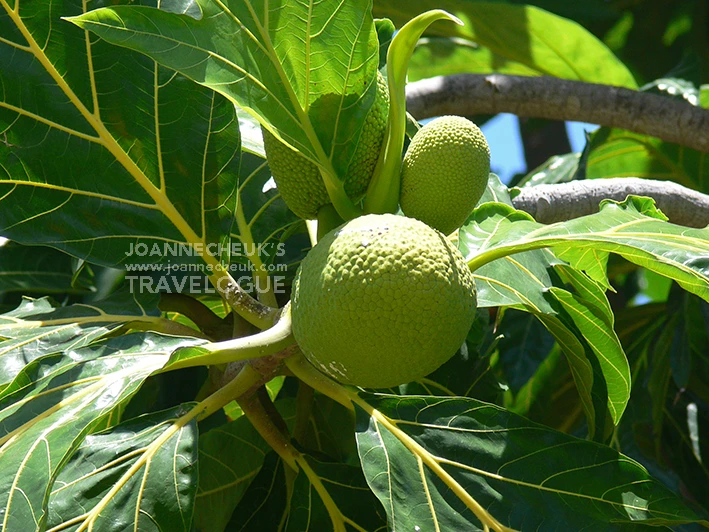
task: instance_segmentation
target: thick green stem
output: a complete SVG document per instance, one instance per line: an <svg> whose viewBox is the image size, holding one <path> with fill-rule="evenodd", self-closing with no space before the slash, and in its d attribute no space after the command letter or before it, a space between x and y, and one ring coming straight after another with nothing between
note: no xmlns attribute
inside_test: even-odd
<svg viewBox="0 0 709 532"><path fill-rule="evenodd" d="M312 388L338 402L350 410L355 410L346 388L342 385L331 379L319 371L307 361L302 353L298 352L285 360L285 364L295 376Z"/></svg>
<svg viewBox="0 0 709 532"><path fill-rule="evenodd" d="M339 215L332 204L328 204L318 209L317 222L317 241L319 241L322 237L333 229L344 223L344 220Z"/></svg>
<svg viewBox="0 0 709 532"><path fill-rule="evenodd" d="M258 397L255 394L243 400L236 400L253 426L262 437L290 468L295 471L299 470L297 460L300 454L293 446L288 439L278 428L271 418Z"/></svg>
<svg viewBox="0 0 709 532"><path fill-rule="evenodd" d="M245 365L235 378L201 402L200 405L203 405L203 409L196 419L200 420L204 419L229 403L233 400L238 398L246 393L252 388L258 384L262 378L261 374L248 365Z"/></svg>
<svg viewBox="0 0 709 532"><path fill-rule="evenodd" d="M197 347L203 354L172 363L167 369L171 370L194 366L223 364L236 361L269 356L281 351L294 343L291 327L290 306L284 307L280 320L272 328L253 335L221 342L207 344Z"/></svg>
<svg viewBox="0 0 709 532"><path fill-rule="evenodd" d="M188 318L198 326L200 330L211 336L213 331L218 330L224 326L224 320L212 312L208 307L198 300L185 294L177 293L162 293L159 305L160 310L164 312L173 312L181 314Z"/></svg>
<svg viewBox="0 0 709 532"><path fill-rule="evenodd" d="M255 243L251 229L251 224L246 221L243 209L243 204L241 198L241 189L238 190L237 205L235 216L239 233L240 239L244 245L245 252L247 257L254 267L252 274L253 279L258 291L258 299L262 304L277 308L278 306L268 274L258 253L258 248Z"/></svg>
<svg viewBox="0 0 709 532"><path fill-rule="evenodd" d="M211 276L210 280L221 296L231 307L235 312L254 325L261 329L266 329L270 327L278 313L278 309L263 304L246 293L236 281L226 271L220 271Z"/></svg>
<svg viewBox="0 0 709 532"><path fill-rule="evenodd" d="M305 440L314 402L314 389L301 380L296 397L296 415L293 433L293 438L303 446Z"/></svg>

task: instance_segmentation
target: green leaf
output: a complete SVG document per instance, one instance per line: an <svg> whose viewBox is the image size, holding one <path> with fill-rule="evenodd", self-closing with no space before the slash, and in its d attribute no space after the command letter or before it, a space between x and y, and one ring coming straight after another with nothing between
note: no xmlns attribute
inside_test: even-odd
<svg viewBox="0 0 709 532"><path fill-rule="evenodd" d="M493 72L510 75L533 76L539 75L538 71L523 64L506 58L493 52L488 48L462 38L424 37L417 44L409 66L408 78L411 82L436 76L443 76L464 73L474 73L487 74Z"/></svg>
<svg viewBox="0 0 709 532"><path fill-rule="evenodd" d="M52 354L61 353L89 345L120 327L130 324L135 327L143 326L190 336L190 330L197 336L197 331L160 317L157 296L119 292L102 301L89 304L78 304L66 307L55 307L47 298L37 299L26 298L17 309L0 316L0 385L9 382L31 361Z"/></svg>
<svg viewBox="0 0 709 532"><path fill-rule="evenodd" d="M190 531L197 480L197 427L194 419L174 429L180 417L187 413L189 404L171 410L142 416L122 423L108 430L88 436L57 477L50 496L48 527L59 527L71 524L90 525L98 529L124 529ZM160 437L164 439L154 451L150 448ZM95 516L93 520L84 517L89 512ZM147 456L149 463L138 463ZM131 475L132 468L140 469Z"/></svg>
<svg viewBox="0 0 709 532"><path fill-rule="evenodd" d="M598 39L577 23L563 18L533 6L465 0L439 0L436 7L450 12L462 20L465 26L437 25L429 29L429 34L440 37L457 38L476 43L489 49L489 53L502 59L493 65L495 71L507 68L508 62L514 68L521 64L539 75L548 75L568 79L636 88L637 84L627 67ZM398 26L428 9L430 4L425 0L412 0L404 2L393 2L377 0L374 9L375 16L388 17Z"/></svg>
<svg viewBox="0 0 709 532"><path fill-rule="evenodd" d="M162 65L179 72L191 79L226 96L284 141L320 167L329 193L335 205L350 210L345 214L355 215L355 209L344 192L342 181L354 152L366 115L374 100L378 50L376 32L371 13L371 0L358 0L342 4L332 0L312 4L297 2L282 3L275 12L267 3L260 1L219 3L202 0L198 3L201 14L197 18L140 7L119 7L103 8L70 20L110 42L147 54Z"/></svg>
<svg viewBox="0 0 709 532"><path fill-rule="evenodd" d="M310 531L315 532L336 530L382 531L387 530L385 513L364 479L361 468L344 464L319 461L312 457L306 457L307 474L301 470L295 479L290 502L285 487L286 480L283 470L283 462L272 452L266 459L263 467L231 519L227 531L274 530L278 529L301 532Z"/></svg>
<svg viewBox="0 0 709 532"><path fill-rule="evenodd" d="M615 128L603 127L592 134L587 165L587 178L638 177L650 179L674 181L682 185L705 193L709 192L709 154L697 151L653 137Z"/></svg>
<svg viewBox="0 0 709 532"><path fill-rule="evenodd" d="M80 15L87 4L65 0L51 3L2 4L0 22L2 69L0 73L0 131L5 131L0 147L0 234L25 244L46 244L87 260L109 266L152 263L185 263L216 268L228 255L209 253L208 245L228 247L228 236L234 220L235 199L233 193L238 174L239 132L232 103L138 54L110 46L60 18ZM138 244L159 251L146 257L130 253ZM224 278L224 272L216 272L215 278Z"/></svg>
<svg viewBox="0 0 709 532"><path fill-rule="evenodd" d="M608 253L614 252L639 265L674 279L687 290L709 300L709 263L706 259L709 249L708 229L689 229L667 223L648 198L631 198L622 203L604 202L600 213L549 226L538 224L525 215L499 203L485 203L475 211L471 223L462 229L459 236L462 248L467 252L471 269L483 264L483 268L503 270L506 262L516 258L512 253L542 247L552 247L558 256L570 262L576 268L583 269L602 286L606 284L605 263ZM599 286L595 286L582 276L576 276L575 291L581 290L581 299L552 288L548 292L563 306L563 310L538 316L561 344L567 356L586 411L590 434L602 439L608 434L609 422L603 419L606 401L612 422L617 423L628 399L629 385L627 362L613 330L612 313Z"/></svg>
<svg viewBox="0 0 709 532"><path fill-rule="evenodd" d="M565 291L553 287L549 290L553 296L559 302L587 342L595 356L590 359L598 362L603 379L593 378L593 384L602 383L602 393L595 393L600 399L594 402L607 403L612 419L615 424L619 422L630 396L630 368L619 340L613 330L612 313L602 311L588 300ZM583 278L582 274L576 272L578 278ZM594 368L594 373L600 372Z"/></svg>
<svg viewBox="0 0 709 532"><path fill-rule="evenodd" d="M513 307L539 313L555 313L545 294L546 289L553 284L548 268L560 262L553 254L545 250L534 250L528 252L520 253L498 260L493 264L484 265L473 272L476 283L478 308L495 307ZM483 206L487 203L502 203L511 207L512 205L507 187L502 184L498 176L491 174L486 190L478 205ZM471 225L474 221L475 211L460 231L459 246L464 256L472 256L475 248L467 247L471 241L485 240L491 235L479 227ZM522 219L529 219L525 214Z"/></svg>
<svg viewBox="0 0 709 532"><path fill-rule="evenodd" d="M7 292L14 292L48 294L86 294L95 290L93 275L89 269L81 267L77 260L66 254L48 247L38 246L23 246L12 242L8 242L0 246L0 294Z"/></svg>
<svg viewBox="0 0 709 532"><path fill-rule="evenodd" d="M520 390L516 393L509 389L505 394L503 406L510 411L557 430L568 433L579 427L582 421L583 407L574 384L574 380L567 362L562 355L562 351L557 344L539 365L535 372ZM621 423L625 421L627 416L627 411L622 418Z"/></svg>
<svg viewBox="0 0 709 532"><path fill-rule="evenodd" d="M372 492L367 485L361 468L343 464L317 461L314 457L306 457L308 472L301 470L295 480L285 528L287 532L304 532L337 531L351 528L376 532L387 530L386 515Z"/></svg>
<svg viewBox="0 0 709 532"><path fill-rule="evenodd" d="M469 264L474 269L499 257L526 250L551 247L561 252L564 259L594 275L605 271L604 261L608 253L615 253L632 262L676 281L687 291L709 301L709 229L693 229L675 225L658 218L652 199L631 196L623 203L603 201L599 213L548 226L532 221L528 215L499 203L487 203L476 209L469 224L460 231L460 242L468 252ZM605 283L605 276L594 279Z"/></svg>
<svg viewBox="0 0 709 532"><path fill-rule="evenodd" d="M533 377L541 363L546 359L554 345L554 339L534 315L527 313L523 313L514 309L507 309L498 327L499 331L504 331L503 336L498 345L501 354L500 358L506 379L512 393L516 393Z"/></svg>
<svg viewBox="0 0 709 532"><path fill-rule="evenodd" d="M164 365L170 353L179 347L194 344L195 340L150 334L136 333L107 340L102 343L40 358L28 364L0 394L0 506L3 530L41 529L47 518L47 502L52 484L60 471L88 433L109 423L117 414L116 408L132 396L150 374ZM102 506L98 505L81 517L88 523L99 517Z"/></svg>
<svg viewBox="0 0 709 532"><path fill-rule="evenodd" d="M619 421L629 396L628 364L613 329L612 312L601 287L579 272L566 268L559 259L564 257L564 249L557 247L562 253L553 254L547 249L504 254L497 260L484 264L473 273L478 291L478 306L510 307L534 314L556 339L566 355L586 416L589 435L603 441L612 427ZM510 201L506 189L496 176L492 175L480 206L459 233L459 244L465 256L474 256L479 245L486 246L505 225L524 225L531 222L526 214L513 211L508 220L498 225L484 227L476 222L475 213L486 208L486 202L502 201L506 206ZM600 272L597 263L591 261L589 267L605 283L605 269ZM502 203L487 203L491 209L494 204L504 211ZM608 356L604 354L604 349L612 349Z"/></svg>
<svg viewBox="0 0 709 532"><path fill-rule="evenodd" d="M239 505L233 513L226 529L230 532L248 532L252 530L279 530L287 516L287 501L288 497L284 469L284 464L278 455L274 452L269 452L263 462L263 465L257 475L250 484ZM210 528L201 529L198 525L197 532L208 532Z"/></svg>
<svg viewBox="0 0 709 532"><path fill-rule="evenodd" d="M331 460L352 465L358 462L354 437L354 417L350 411L332 399L319 393L315 393L309 417L307 423L303 439L299 442L307 451L322 457L327 457Z"/></svg>
<svg viewBox="0 0 709 532"><path fill-rule="evenodd" d="M260 470L269 447L252 426L246 417L241 417L218 428L212 429L199 437L199 486L195 503L195 519L194 523L198 530L223 530L245 492Z"/></svg>
<svg viewBox="0 0 709 532"><path fill-rule="evenodd" d="M651 477L641 465L606 446L578 439L531 422L496 406L465 398L403 397L360 393L356 399L358 424L357 435L360 456L368 483L386 508L391 529L479 530L484 526L499 530L501 525L517 530L558 529L620 531L638 530L638 525L672 525L700 521L672 493Z"/></svg>

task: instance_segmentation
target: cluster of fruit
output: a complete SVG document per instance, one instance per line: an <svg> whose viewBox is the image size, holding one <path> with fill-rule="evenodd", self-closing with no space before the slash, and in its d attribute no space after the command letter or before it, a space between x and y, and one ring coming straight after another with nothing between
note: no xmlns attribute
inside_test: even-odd
<svg viewBox="0 0 709 532"><path fill-rule="evenodd" d="M474 279L461 252L446 237L463 225L485 190L490 170L490 152L484 135L473 122L458 116L443 116L428 123L413 136L402 162L399 204L403 215L369 214L354 219L327 233L312 249L302 263L294 281L292 297L293 333L303 353L317 368L342 383L371 388L386 388L417 380L438 368L461 347L477 313ZM291 210L303 218L313 219L330 201L317 166L264 130L264 142L269 165L279 190ZM389 100L386 82L379 73L375 102L367 117L359 143L343 183L346 193L356 203L365 195L378 158L386 128Z"/></svg>

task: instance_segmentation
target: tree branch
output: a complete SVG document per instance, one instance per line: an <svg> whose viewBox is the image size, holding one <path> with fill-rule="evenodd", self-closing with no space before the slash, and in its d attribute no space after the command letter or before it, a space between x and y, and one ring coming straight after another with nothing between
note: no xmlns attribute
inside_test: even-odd
<svg viewBox="0 0 709 532"><path fill-rule="evenodd" d="M599 203L604 199L623 201L629 194L652 197L661 211L675 224L691 227L702 228L709 225L709 196L668 181L658 181L636 178L614 178L574 181L566 183L541 185L521 188L519 195L512 200L514 207L530 214L540 223L554 223L598 212Z"/></svg>
<svg viewBox="0 0 709 532"><path fill-rule="evenodd" d="M418 119L450 114L466 116L507 112L520 116L588 122L632 131L653 136L704 152L709 152L709 111L684 101L618 87L547 77L529 77L494 74L488 75L460 74L422 80L406 85L407 110Z"/></svg>

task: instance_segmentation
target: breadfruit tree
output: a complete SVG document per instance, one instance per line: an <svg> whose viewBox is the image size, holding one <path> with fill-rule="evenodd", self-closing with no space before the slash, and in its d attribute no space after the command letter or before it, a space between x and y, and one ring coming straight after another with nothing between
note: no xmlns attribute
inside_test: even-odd
<svg viewBox="0 0 709 532"><path fill-rule="evenodd" d="M707 10L700 0L621 2L353 1L174 0L58 1L0 0L0 529L10 531L423 530L695 530L709 525L707 424L709 393L709 115ZM501 111L518 114L528 170L504 182L495 173L495 157L514 140L489 142L483 124ZM562 120L599 123L580 153L571 153Z"/></svg>

